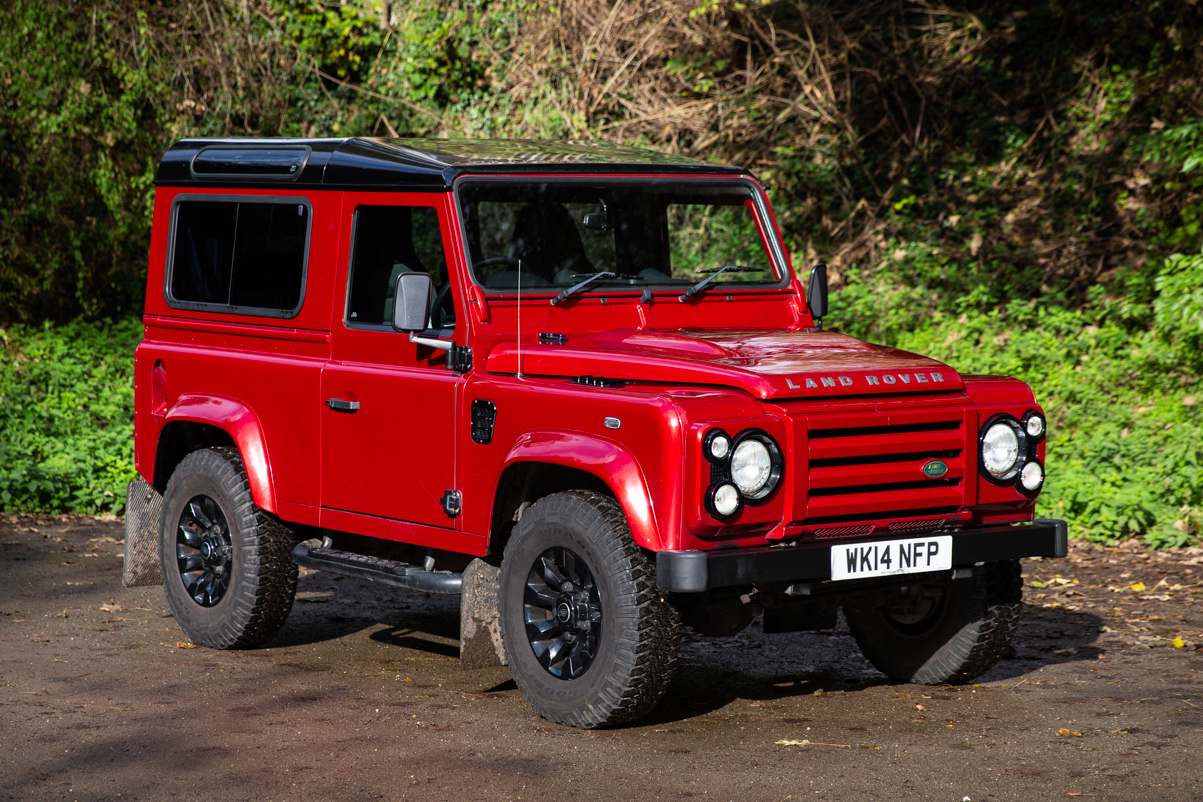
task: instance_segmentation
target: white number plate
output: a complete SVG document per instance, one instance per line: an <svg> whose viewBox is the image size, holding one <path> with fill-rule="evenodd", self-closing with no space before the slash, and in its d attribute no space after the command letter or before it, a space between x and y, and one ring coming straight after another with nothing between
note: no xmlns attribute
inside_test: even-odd
<svg viewBox="0 0 1203 802"><path fill-rule="evenodd" d="M945 535L905 540L871 542L831 546L831 579L836 580L856 579L951 569L952 536Z"/></svg>

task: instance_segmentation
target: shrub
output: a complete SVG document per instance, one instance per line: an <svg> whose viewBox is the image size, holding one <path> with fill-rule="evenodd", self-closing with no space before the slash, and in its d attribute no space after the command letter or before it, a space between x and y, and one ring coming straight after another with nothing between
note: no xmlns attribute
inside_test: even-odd
<svg viewBox="0 0 1203 802"><path fill-rule="evenodd" d="M13 326L0 332L3 358L0 362L0 509L15 511L109 513L121 514L125 505L125 485L135 477L133 446L133 354L142 336L141 321L134 319L94 323L74 322L59 326Z"/></svg>

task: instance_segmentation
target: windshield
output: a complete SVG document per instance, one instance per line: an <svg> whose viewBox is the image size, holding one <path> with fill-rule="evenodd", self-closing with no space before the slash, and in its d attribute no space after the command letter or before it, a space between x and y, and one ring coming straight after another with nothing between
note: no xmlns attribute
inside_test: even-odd
<svg viewBox="0 0 1203 802"><path fill-rule="evenodd" d="M474 279L488 289L515 290L521 278L522 290L564 289L593 278L588 290L665 286L687 287L712 277L709 287L762 287L783 284L784 271L777 266L757 223L758 201L751 184L743 182L640 180L522 182L477 180L463 183L457 190Z"/></svg>

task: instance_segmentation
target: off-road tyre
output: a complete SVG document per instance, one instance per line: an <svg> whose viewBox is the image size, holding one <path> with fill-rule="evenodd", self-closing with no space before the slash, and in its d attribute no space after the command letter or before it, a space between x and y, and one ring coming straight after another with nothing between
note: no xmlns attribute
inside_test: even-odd
<svg viewBox="0 0 1203 802"><path fill-rule="evenodd" d="M845 604L845 615L852 634L865 656L874 667L894 680L928 685L965 683L985 673L1009 652L1021 608L1022 582L1019 561L992 562L976 570L973 577L949 581L939 606L922 620L910 626L897 624L888 605L873 607Z"/></svg>
<svg viewBox="0 0 1203 802"><path fill-rule="evenodd" d="M682 627L679 614L657 590L654 565L634 543L621 507L610 497L591 491L567 491L542 498L526 511L505 548L501 569L499 595L501 631L507 658L515 683L535 710L549 721L584 729L613 727L627 724L647 714L660 702L675 672ZM527 633L524 599L529 576L537 561L548 549L569 549L584 561L597 587L601 615L595 655L586 670L574 679L554 676L539 661Z"/></svg>
<svg viewBox="0 0 1203 802"><path fill-rule="evenodd" d="M239 649L257 646L275 635L282 627L292 607L298 579L298 567L291 555L293 537L288 529L254 504L242 460L236 448L218 447L192 452L179 463L169 480L163 497L159 544L160 563L167 599L177 622L193 643L219 649ZM187 590L177 555L177 530L189 500L205 495L215 501L227 523L229 550L228 585L211 607L198 603Z"/></svg>

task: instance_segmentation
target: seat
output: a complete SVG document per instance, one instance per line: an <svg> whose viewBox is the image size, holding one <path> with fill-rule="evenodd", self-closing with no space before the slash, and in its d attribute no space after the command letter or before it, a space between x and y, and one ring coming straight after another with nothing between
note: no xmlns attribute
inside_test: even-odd
<svg viewBox="0 0 1203 802"><path fill-rule="evenodd" d="M383 320L385 324L389 324L392 320L397 279L400 274L404 272L416 272L414 269L403 263L399 262L393 264L389 277L386 292L386 296L384 304L384 315Z"/></svg>
<svg viewBox="0 0 1203 802"><path fill-rule="evenodd" d="M561 204L541 199L520 209L515 219L510 255L513 260L521 260L523 274L535 276L549 284L554 283L558 274L588 273L595 271L585 253L580 233L568 210Z"/></svg>

